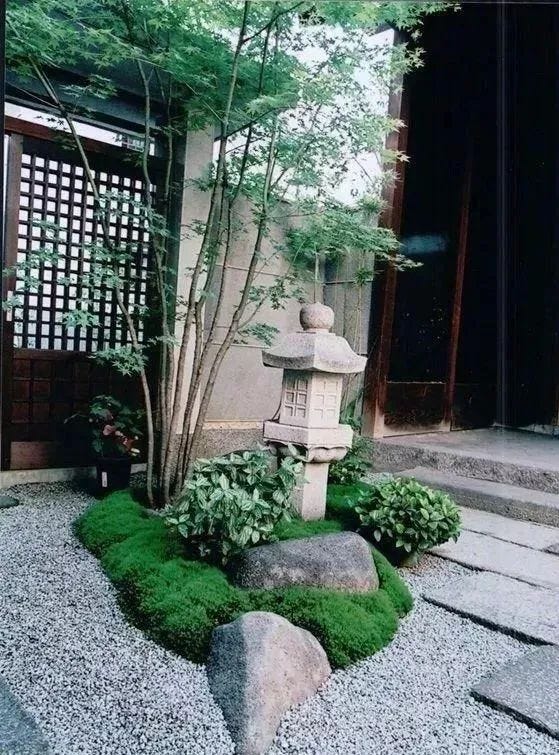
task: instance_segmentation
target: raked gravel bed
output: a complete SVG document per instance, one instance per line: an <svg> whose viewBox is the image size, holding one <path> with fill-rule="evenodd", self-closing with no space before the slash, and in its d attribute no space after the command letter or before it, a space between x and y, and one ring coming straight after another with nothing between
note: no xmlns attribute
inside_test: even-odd
<svg viewBox="0 0 559 755"><path fill-rule="evenodd" d="M62 484L20 486L11 490L22 499L23 506L0 511L0 671L26 710L34 716L55 755L192 755L233 753L233 749L220 712L210 696L204 669L156 646L123 619L111 587L92 556L81 547L72 534L71 523L92 497ZM558 755L558 742L470 698L470 686L491 671L531 647L419 600L392 644L380 653L346 671L336 672L319 694L286 715L270 754L333 755L367 753L378 755L434 755ZM404 573L417 597L426 586L437 586L466 571L460 566L429 557L417 571Z"/></svg>

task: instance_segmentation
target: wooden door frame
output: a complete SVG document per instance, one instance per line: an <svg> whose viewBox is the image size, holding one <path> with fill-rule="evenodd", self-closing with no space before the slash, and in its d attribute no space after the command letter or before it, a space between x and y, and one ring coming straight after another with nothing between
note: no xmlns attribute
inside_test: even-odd
<svg viewBox="0 0 559 755"><path fill-rule="evenodd" d="M4 217L4 236L2 270L15 265L17 261L18 233L23 136L12 132L9 136L7 163L6 192L6 209ZM1 405L1 452L0 469L5 470L10 468L10 443L9 430L11 422L12 388L12 372L14 329L11 309L2 310L1 387L2 394ZM15 275L7 276L2 275L2 302L6 301L15 288Z"/></svg>
<svg viewBox="0 0 559 755"><path fill-rule="evenodd" d="M382 278L380 317L374 338L376 343L370 353L365 373L362 435L373 438L383 438L386 434L385 418L397 285L397 268L389 264ZM465 160L464 176L459 214L459 225L454 286L450 316L450 329L447 356L447 362L442 401L441 423L428 431L447 431L451 430L454 398L456 385L456 371L461 320L465 268L468 244L469 221L473 163L473 142L470 142ZM405 185L406 162L401 162L398 167L395 182L384 191L383 198L386 208L379 220L379 226L391 229L397 235L401 234ZM409 91L405 85L391 93L389 104L389 115L403 121L405 125L397 132L392 133L387 140L387 148L405 152L407 147L410 114Z"/></svg>
<svg viewBox="0 0 559 755"><path fill-rule="evenodd" d="M362 434L367 437L379 438L384 436L385 428L384 419L387 389L387 382L391 351L395 303L397 280L397 268L393 265L389 264L382 277L380 296L381 300L379 324L371 323L370 343L376 342L370 351L365 372L362 426ZM379 218L379 226L390 229L398 236L401 230L405 183L406 161L400 161L396 168L394 181L384 189L382 196L384 208ZM389 117L402 121L404 126L388 135L386 149L405 153L407 148L409 123L409 91L401 79L392 90L389 96L388 111ZM402 40L401 36L395 39L395 44Z"/></svg>

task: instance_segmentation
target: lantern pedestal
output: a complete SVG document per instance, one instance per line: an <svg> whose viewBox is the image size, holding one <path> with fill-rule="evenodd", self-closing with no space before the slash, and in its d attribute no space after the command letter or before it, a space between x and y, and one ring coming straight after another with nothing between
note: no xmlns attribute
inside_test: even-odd
<svg viewBox="0 0 559 755"><path fill-rule="evenodd" d="M305 463L304 468L303 478L297 486L293 494L292 501L294 507L303 520L316 520L323 519L325 515L327 485L329 464Z"/></svg>
<svg viewBox="0 0 559 755"><path fill-rule="evenodd" d="M349 425L338 425L333 428L307 428L298 426L281 424L281 422L267 421L264 425L264 438L266 442L276 448L279 456L290 455L290 447L295 449L303 459L304 465L303 477L294 492L292 501L295 509L304 520L324 519L325 513L327 484L329 464L344 457L352 443L353 431Z"/></svg>
<svg viewBox="0 0 559 755"><path fill-rule="evenodd" d="M353 351L345 339L329 332L334 322L334 311L319 303L303 305L300 313L301 331L287 335L276 348L263 352L263 363L267 366L284 369L279 421L269 421L264 423L264 439L282 455L290 454L293 446L304 461L304 476L294 495L293 505L304 520L324 518L329 463L343 458L352 444L353 430L347 425L340 425L339 420L344 376L361 372L365 369L366 359Z"/></svg>

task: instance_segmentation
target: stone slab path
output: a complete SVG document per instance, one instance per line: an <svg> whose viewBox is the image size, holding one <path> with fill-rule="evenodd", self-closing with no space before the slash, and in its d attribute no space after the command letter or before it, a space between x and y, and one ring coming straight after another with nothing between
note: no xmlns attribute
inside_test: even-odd
<svg viewBox="0 0 559 755"><path fill-rule="evenodd" d="M559 589L559 558L555 555L499 539L486 535L464 530L457 543L448 543L430 550L435 555L449 559L474 569L491 571L539 586Z"/></svg>
<svg viewBox="0 0 559 755"><path fill-rule="evenodd" d="M547 550L559 541L559 528L515 520L488 512L465 508L461 508L463 530L457 543L450 542L432 549L434 555L451 560L473 569L493 572L538 586L559 589L559 559L557 555Z"/></svg>
<svg viewBox="0 0 559 755"><path fill-rule="evenodd" d="M460 507L463 528L469 531L487 535L512 543L538 550L546 550L559 542L559 528L513 519L497 514L464 507Z"/></svg>
<svg viewBox="0 0 559 755"><path fill-rule="evenodd" d="M473 688L472 693L478 699L528 722L533 726L559 739L559 647L544 647L531 652L507 664L498 671L484 679Z"/></svg>
<svg viewBox="0 0 559 755"><path fill-rule="evenodd" d="M48 755L48 746L36 723L23 709L4 680L0 678L0 752L4 755Z"/></svg>
<svg viewBox="0 0 559 755"><path fill-rule="evenodd" d="M535 586L491 572L476 572L451 582L436 590L425 592L424 596L426 600L487 625L530 641L559 645L559 591Z"/></svg>

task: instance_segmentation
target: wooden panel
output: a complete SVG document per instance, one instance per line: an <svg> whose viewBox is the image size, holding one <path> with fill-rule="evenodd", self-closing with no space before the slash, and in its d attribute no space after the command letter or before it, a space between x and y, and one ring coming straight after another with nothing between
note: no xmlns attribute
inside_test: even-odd
<svg viewBox="0 0 559 755"><path fill-rule="evenodd" d="M495 385L464 383L456 383L454 393L452 412L452 430L460 430L487 427L494 423L496 399Z"/></svg>
<svg viewBox="0 0 559 755"><path fill-rule="evenodd" d="M72 414L86 410L92 398L100 393L108 393L126 402L139 404L139 392L131 381L106 368L99 369L86 354L81 353L43 350L15 349L14 361L10 438L12 449L11 469L42 468L47 461L61 466L88 463L91 459L88 443L81 445L75 437L70 436L64 422Z"/></svg>
<svg viewBox="0 0 559 755"><path fill-rule="evenodd" d="M61 321L62 314L80 307L89 292L80 285L80 278L95 270L95 245L101 245L100 226L79 160L57 143L37 140L37 129L24 137L14 136L10 169L11 183L8 231L9 240L7 264L24 263L39 283L33 290L25 290L22 272L4 284L4 297L10 284L21 302L5 319L4 341L9 357L3 361L3 468L22 469L86 464L91 461L89 438L70 436L65 420L75 412L84 412L95 395L108 393L134 406L141 406L140 382L135 378L125 378L109 368L92 363L91 354L101 348L127 345L128 337L120 318L110 285L101 282L93 291L93 310L99 317L98 327L66 329ZM96 150L90 157L97 185L108 206L107 216L112 242L121 253L118 273L126 283L123 294L124 300L136 323L140 341L145 337L137 310L147 302L150 259L150 240L140 215L139 203L143 190L142 177L137 166L117 161ZM36 251L49 247L57 253L54 261L39 257ZM57 226L56 241L50 239L44 222ZM69 286L59 284L62 275L71 281Z"/></svg>
<svg viewBox="0 0 559 755"><path fill-rule="evenodd" d="M387 390L385 412L385 435L392 435L433 431L442 429L444 416L444 403L445 383L441 382L387 382Z"/></svg>

